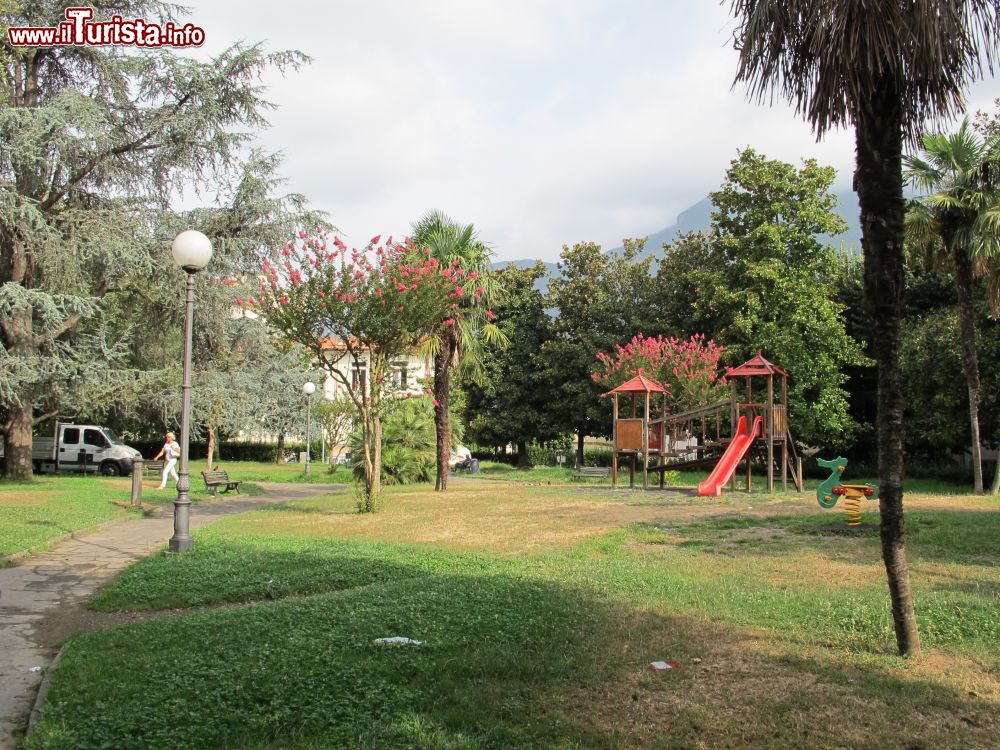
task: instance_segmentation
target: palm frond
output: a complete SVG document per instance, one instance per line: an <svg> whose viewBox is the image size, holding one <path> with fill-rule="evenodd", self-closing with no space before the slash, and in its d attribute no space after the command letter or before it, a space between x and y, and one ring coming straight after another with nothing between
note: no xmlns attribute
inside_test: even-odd
<svg viewBox="0 0 1000 750"><path fill-rule="evenodd" d="M994 0L927 0L858 2L854 0L730 0L737 22L733 43L741 56L735 80L747 84L750 98L767 103L780 93L808 120L820 137L829 129L853 122L860 108L869 101L872 93L889 82L899 91L907 137L913 143L928 118L951 115L965 103L962 94L972 80L992 70L1000 44L1000 5Z"/></svg>

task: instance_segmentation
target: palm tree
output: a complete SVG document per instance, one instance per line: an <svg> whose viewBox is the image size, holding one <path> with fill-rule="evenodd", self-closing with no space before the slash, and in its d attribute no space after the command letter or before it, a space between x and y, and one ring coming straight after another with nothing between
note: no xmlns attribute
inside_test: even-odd
<svg viewBox="0 0 1000 750"><path fill-rule="evenodd" d="M977 352L973 289L974 271L983 268L988 256L996 254L997 236L985 224L1000 195L1000 175L998 171L1000 152L1000 136L978 138L966 117L957 134L927 134L922 137L923 155L904 157L905 177L915 186L933 193L913 205L906 214L906 236L921 247L942 248L953 263L959 311L961 349L968 393L975 493L980 495L984 492L979 421L980 381Z"/></svg>
<svg viewBox="0 0 1000 750"><path fill-rule="evenodd" d="M776 90L794 104L820 137L831 127L854 125L856 148L855 189L859 197L864 259L865 302L872 321L872 338L878 373L877 447L880 485L881 545L888 580L898 650L905 655L919 654L920 646L909 581L904 542L903 495L903 403L898 359L902 308L904 216L902 158L904 141L914 142L928 117L949 115L962 106L962 90L986 66L990 71L1000 43L997 0L745 0L730 0L739 24L733 39L741 57L735 81L747 82L751 98L770 101Z"/></svg>
<svg viewBox="0 0 1000 750"><path fill-rule="evenodd" d="M505 345L507 338L490 319L492 314L489 308L497 302L500 289L490 274L491 250L478 240L473 224L459 225L442 212L432 211L414 225L413 240L417 246L427 249L439 263L448 264L458 261L466 273L468 292L461 297L457 309L449 316L453 323L444 327L440 335L427 343L434 358L434 380L433 389L436 406L435 419L437 458L435 490L446 491L451 447L451 430L449 409L451 372L458 364L469 368L473 377L481 374L481 358L479 354L484 344Z"/></svg>

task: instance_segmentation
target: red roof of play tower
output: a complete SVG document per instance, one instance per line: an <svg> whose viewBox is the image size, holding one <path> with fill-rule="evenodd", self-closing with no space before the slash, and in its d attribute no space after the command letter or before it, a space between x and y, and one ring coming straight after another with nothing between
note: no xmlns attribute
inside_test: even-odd
<svg viewBox="0 0 1000 750"><path fill-rule="evenodd" d="M758 354L740 366L732 368L727 368L726 377L764 375L771 375L778 374L787 377L787 373L763 357L761 353Z"/></svg>
<svg viewBox="0 0 1000 750"><path fill-rule="evenodd" d="M609 392L610 393L627 393L646 392L661 393L666 392L666 389L655 381L642 375L638 375Z"/></svg>

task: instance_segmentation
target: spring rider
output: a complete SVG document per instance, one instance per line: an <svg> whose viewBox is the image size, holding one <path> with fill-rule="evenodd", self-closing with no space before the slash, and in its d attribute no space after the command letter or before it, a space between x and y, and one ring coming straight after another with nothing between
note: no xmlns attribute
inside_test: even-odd
<svg viewBox="0 0 1000 750"><path fill-rule="evenodd" d="M879 490L878 485L866 484L845 485L840 483L840 478L847 466L847 458L838 457L830 460L817 459L818 465L831 470L830 476L817 487L817 500L820 506L827 509L832 508L836 505L840 497L844 498L843 510L845 515L845 520L848 526L860 526L862 522L861 499L866 498L874 500L878 498Z"/></svg>

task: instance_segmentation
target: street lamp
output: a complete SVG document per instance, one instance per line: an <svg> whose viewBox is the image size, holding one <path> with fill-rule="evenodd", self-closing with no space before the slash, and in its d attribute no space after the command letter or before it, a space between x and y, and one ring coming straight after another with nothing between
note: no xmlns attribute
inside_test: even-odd
<svg viewBox="0 0 1000 750"><path fill-rule="evenodd" d="M193 544L189 529L190 505L189 493L190 483L188 467L191 400L191 386L194 288L194 276L207 265L212 256L212 243L203 233L193 230L185 230L176 236L172 244L172 255L176 264L187 273L185 304L185 321L183 355L181 446L179 473L177 485L178 496L174 504L174 533L169 542L170 552L178 553L190 550Z"/></svg>
<svg viewBox="0 0 1000 750"><path fill-rule="evenodd" d="M302 392L307 400L307 435L306 446L305 469L305 475L310 476L310 451L311 429L311 399L316 389L316 385L308 380L302 387Z"/></svg>

